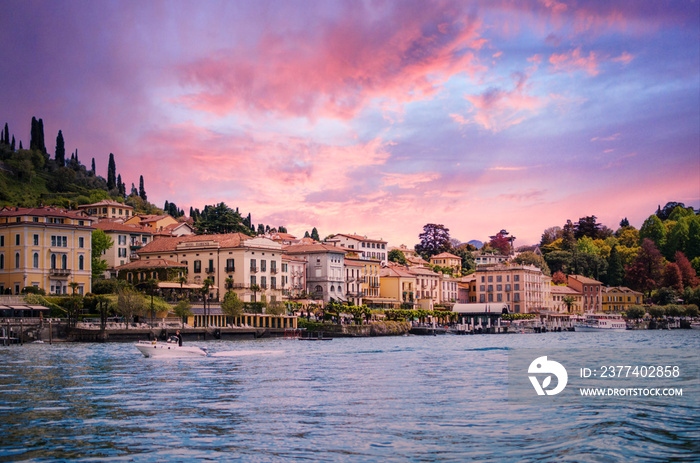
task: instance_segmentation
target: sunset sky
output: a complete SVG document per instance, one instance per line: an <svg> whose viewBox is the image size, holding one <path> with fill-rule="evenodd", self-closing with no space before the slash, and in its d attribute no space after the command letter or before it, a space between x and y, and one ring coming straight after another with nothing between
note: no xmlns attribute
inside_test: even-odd
<svg viewBox="0 0 700 463"><path fill-rule="evenodd" d="M28 148L31 117L43 118L47 148L53 157L58 129L63 131L67 154L75 150L86 167L94 156L98 174L106 178L109 153L114 153L118 171L129 189L143 174L149 201L161 207L167 199L186 211L221 202L252 216L253 224L284 225L298 237L315 226L321 235L355 233L413 246L426 223L445 224L454 239L483 241L504 228L517 237L516 245L538 243L544 229L591 215L614 230L625 216L637 228L658 206L674 200L700 209L700 2L648 0L388 1L47 1L4 0L0 14L0 123Z"/></svg>

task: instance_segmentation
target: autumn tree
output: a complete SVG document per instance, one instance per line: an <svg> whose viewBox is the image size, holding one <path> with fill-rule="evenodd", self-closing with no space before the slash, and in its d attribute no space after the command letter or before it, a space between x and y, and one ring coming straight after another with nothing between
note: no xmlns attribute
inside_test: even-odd
<svg viewBox="0 0 700 463"><path fill-rule="evenodd" d="M668 262L664 268L663 272L661 285L664 287L671 288L680 293L683 291L683 277L678 265L672 262Z"/></svg>
<svg viewBox="0 0 700 463"><path fill-rule="evenodd" d="M664 265L664 259L660 252L652 240L648 238L644 238L637 256L634 260L631 265L626 268L626 274L625 279L633 289L644 292L650 295L652 290L659 286L662 277Z"/></svg>
<svg viewBox="0 0 700 463"><path fill-rule="evenodd" d="M415 247L415 251L427 260L432 256L443 252L447 252L451 250L450 237L448 228L441 224L436 224L428 223L423 228L423 233L419 234L420 242Z"/></svg>
<svg viewBox="0 0 700 463"><path fill-rule="evenodd" d="M682 252L678 251L675 254L675 263L679 269L682 277L683 286L692 288L698 286L699 282L697 277L697 273L686 256Z"/></svg>

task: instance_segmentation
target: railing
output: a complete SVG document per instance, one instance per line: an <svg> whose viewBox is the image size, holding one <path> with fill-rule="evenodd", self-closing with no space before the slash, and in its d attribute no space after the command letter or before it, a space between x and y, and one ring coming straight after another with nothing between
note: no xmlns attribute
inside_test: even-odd
<svg viewBox="0 0 700 463"><path fill-rule="evenodd" d="M51 268L49 272L50 276L68 276L72 273L70 269L65 269Z"/></svg>
<svg viewBox="0 0 700 463"><path fill-rule="evenodd" d="M215 273L215 269L212 267L206 269L206 273Z"/></svg>
<svg viewBox="0 0 700 463"><path fill-rule="evenodd" d="M258 268L255 266L251 266L250 269L251 272L256 273L258 272Z"/></svg>
<svg viewBox="0 0 700 463"><path fill-rule="evenodd" d="M235 267L233 266L226 266L225 268L225 272L230 273L234 273L235 271Z"/></svg>
<svg viewBox="0 0 700 463"><path fill-rule="evenodd" d="M270 273L272 274L276 274L278 273L278 269L275 267L271 267L270 269Z"/></svg>

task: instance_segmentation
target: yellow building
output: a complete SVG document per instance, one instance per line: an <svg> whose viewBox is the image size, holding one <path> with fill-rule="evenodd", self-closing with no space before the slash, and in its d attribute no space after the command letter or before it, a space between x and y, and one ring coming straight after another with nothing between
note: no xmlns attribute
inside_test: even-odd
<svg viewBox="0 0 700 463"><path fill-rule="evenodd" d="M140 215L134 216L124 222L126 225L140 225L148 228L153 232L158 232L167 231L169 226L181 224L171 216L166 214L167 215Z"/></svg>
<svg viewBox="0 0 700 463"><path fill-rule="evenodd" d="M451 267L458 276L461 272L461 263L462 261L460 257L447 252L444 252L430 257L430 261L431 265L436 265L442 267Z"/></svg>
<svg viewBox="0 0 700 463"><path fill-rule="evenodd" d="M568 286L552 285L551 289L552 299L552 311L560 313L583 313L583 295L578 291ZM570 298L571 306L569 307L566 302L566 298Z"/></svg>
<svg viewBox="0 0 700 463"><path fill-rule="evenodd" d="M91 257L92 219L81 212L68 211L51 207L40 208L0 208L0 293L20 294L23 287L32 286L43 289L48 294L72 294L71 283L76 283L75 293L82 294L90 293L92 280Z"/></svg>
<svg viewBox="0 0 700 463"><path fill-rule="evenodd" d="M626 287L602 287L602 310L605 312L624 312L632 305L641 305L643 301L643 294Z"/></svg>
<svg viewBox="0 0 700 463"><path fill-rule="evenodd" d="M202 235L157 238L141 248L137 253L142 260L157 259L165 259L185 265L187 269L187 283L202 284L206 278L212 281L209 299L222 300L225 293L225 288L230 286L244 302L261 301L263 294L268 302L282 301L282 245L266 238L256 238L238 233L230 234Z"/></svg>
<svg viewBox="0 0 700 463"><path fill-rule="evenodd" d="M96 203L78 206L77 209L95 218L116 219L121 219L126 220L133 216L133 207L128 205L111 200L103 200Z"/></svg>
<svg viewBox="0 0 700 463"><path fill-rule="evenodd" d="M416 297L416 277L404 269L406 268L390 264L386 267L381 269L379 273L380 279L380 298L373 300L369 298L368 303L375 307L400 308L402 304L408 304L412 309L417 302Z"/></svg>

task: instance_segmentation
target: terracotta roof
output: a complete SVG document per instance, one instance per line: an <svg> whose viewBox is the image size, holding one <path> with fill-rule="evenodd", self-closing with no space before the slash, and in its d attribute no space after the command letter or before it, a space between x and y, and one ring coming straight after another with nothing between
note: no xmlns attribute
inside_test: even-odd
<svg viewBox="0 0 700 463"><path fill-rule="evenodd" d="M271 235L271 239L276 240L276 239L285 240L294 240L298 239L294 236L288 233L282 233L278 232Z"/></svg>
<svg viewBox="0 0 700 463"><path fill-rule="evenodd" d="M137 217L141 218L140 219L142 223L145 223L158 221L171 216L167 215L142 215Z"/></svg>
<svg viewBox="0 0 700 463"><path fill-rule="evenodd" d="M379 239L372 239L365 236L363 236L355 234L346 234L340 233L335 235L334 234L334 238L338 236L342 236L350 238L359 241L371 241L375 242L386 243L386 241Z"/></svg>
<svg viewBox="0 0 700 463"><path fill-rule="evenodd" d="M10 217L14 217L30 215L32 216L55 217L71 218L71 219L92 221L93 219L86 215L81 211L69 211L53 207L27 208L18 207L10 208L6 207L1 209L0 210L0 216Z"/></svg>
<svg viewBox="0 0 700 463"><path fill-rule="evenodd" d="M283 247L284 252L288 254L320 253L321 252L332 252L345 254L347 252L344 248L331 245L323 244L298 244Z"/></svg>
<svg viewBox="0 0 700 463"><path fill-rule="evenodd" d="M568 279L569 278L573 279L583 284L596 284L601 285L603 284L599 281L580 275L568 275Z"/></svg>
<svg viewBox="0 0 700 463"><path fill-rule="evenodd" d="M414 275L405 270L405 267L397 266L390 266L382 268L379 272L379 277L398 277L411 278L415 278Z"/></svg>
<svg viewBox="0 0 700 463"><path fill-rule="evenodd" d="M440 258L446 258L461 259L461 258L448 252L444 252L437 255L432 256L431 259Z"/></svg>
<svg viewBox="0 0 700 463"><path fill-rule="evenodd" d="M559 285L551 285L551 293L554 294L563 294L580 295L583 294L573 288L567 286Z"/></svg>
<svg viewBox="0 0 700 463"><path fill-rule="evenodd" d="M416 275L420 275L431 276L437 277L441 275L427 268L423 267L413 267L409 269L409 273Z"/></svg>
<svg viewBox="0 0 700 463"><path fill-rule="evenodd" d="M100 229L104 231L121 231L131 233L135 233L152 235L152 232L148 229L144 227L136 225L127 225L120 222L110 221L100 221L93 224L92 223L92 227L96 229Z"/></svg>
<svg viewBox="0 0 700 463"><path fill-rule="evenodd" d="M111 206L120 207L128 209L133 209L133 207L126 204L120 203L116 201L110 200L102 200L95 203L77 206L81 209L83 208L87 208L95 206Z"/></svg>
<svg viewBox="0 0 700 463"><path fill-rule="evenodd" d="M149 243L138 251L136 252L140 254L158 252L174 252L180 243L195 242L216 242L222 248L226 248L239 247L243 241L253 238L247 235L239 233L232 233L230 234L204 235L188 235L177 237L171 237L169 236L156 239Z"/></svg>
<svg viewBox="0 0 700 463"><path fill-rule="evenodd" d="M186 264L173 261L165 259L141 259L116 267L117 270L143 269L164 268L178 268L182 267L185 268L188 266Z"/></svg>

